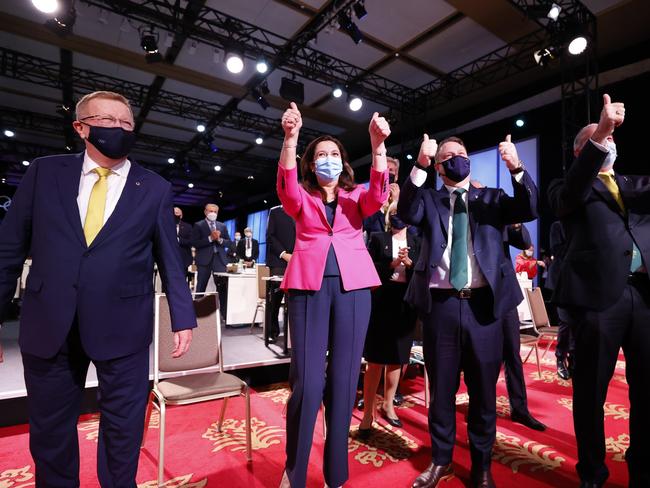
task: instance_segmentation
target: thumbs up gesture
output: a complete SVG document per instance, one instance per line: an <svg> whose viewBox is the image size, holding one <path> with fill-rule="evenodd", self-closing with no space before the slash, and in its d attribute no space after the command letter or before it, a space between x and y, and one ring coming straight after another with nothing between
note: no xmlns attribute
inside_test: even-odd
<svg viewBox="0 0 650 488"><path fill-rule="evenodd" d="M506 164L507 168L512 171L517 168L521 165L517 152L515 145L511 141L511 136L512 135L508 134L503 142L499 144L498 148L501 158Z"/></svg>
<svg viewBox="0 0 650 488"><path fill-rule="evenodd" d="M369 125L369 131L371 142L371 146L374 153L390 134L391 132L390 127L388 122L385 118L380 116L376 111L373 115Z"/></svg>
<svg viewBox="0 0 650 488"><path fill-rule="evenodd" d="M420 165L424 167L428 167L431 163L431 159L435 157L438 147L437 143L435 139L429 139L428 133L423 135L423 141L422 141L418 156L417 161Z"/></svg>
<svg viewBox="0 0 650 488"><path fill-rule="evenodd" d="M282 127L285 134L285 142L297 143L298 136L300 129L302 126L302 121L301 114L294 102L290 102L290 107L284 113L281 119Z"/></svg>
<svg viewBox="0 0 650 488"><path fill-rule="evenodd" d="M610 96L607 94L603 94L603 106L597 128L592 137L594 141L604 144L607 137L611 136L616 128L623 123L625 116L625 108L623 103L619 102L612 102Z"/></svg>

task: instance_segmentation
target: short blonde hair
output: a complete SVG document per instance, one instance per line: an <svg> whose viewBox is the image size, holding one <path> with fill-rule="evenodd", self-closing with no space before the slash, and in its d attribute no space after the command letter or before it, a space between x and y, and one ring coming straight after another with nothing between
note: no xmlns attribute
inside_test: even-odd
<svg viewBox="0 0 650 488"><path fill-rule="evenodd" d="M398 174L399 172L400 163L399 159L387 156L387 163L391 163L395 164Z"/></svg>
<svg viewBox="0 0 650 488"><path fill-rule="evenodd" d="M126 105L130 112L133 118L133 111L127 98L118 93L109 91L94 91L96 92L89 93L85 95L77 102L75 110L77 119L79 119L81 114L86 115L85 110L88 103L94 99L106 99L118 101Z"/></svg>

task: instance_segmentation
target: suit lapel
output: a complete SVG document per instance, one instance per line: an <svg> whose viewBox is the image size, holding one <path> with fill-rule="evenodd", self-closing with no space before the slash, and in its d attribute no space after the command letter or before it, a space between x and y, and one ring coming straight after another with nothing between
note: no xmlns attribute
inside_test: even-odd
<svg viewBox="0 0 650 488"><path fill-rule="evenodd" d="M614 211L620 215L622 215L621 209L612 194L597 176L592 186L592 187L596 195L603 199ZM619 191L622 193L623 190L619 184ZM618 178L615 180L619 183Z"/></svg>
<svg viewBox="0 0 650 488"><path fill-rule="evenodd" d="M440 220L440 224L443 231L446 237L448 234L448 228L450 212L450 197L447 189L444 185L439 189L432 192L432 197L435 205L437 209Z"/></svg>
<svg viewBox="0 0 650 488"><path fill-rule="evenodd" d="M615 179L619 188L626 210L627 210L626 215L630 227L634 227L641 219L641 215L640 215L634 211L635 199L636 196L634 192L633 184L627 176L621 175L615 172Z"/></svg>
<svg viewBox="0 0 650 488"><path fill-rule="evenodd" d="M56 178L59 194L66 217L70 223L70 227L85 248L86 242L83 231L77 200L83 162L83 152L71 157L63 163L63 167L61 171L57 172Z"/></svg>
<svg viewBox="0 0 650 488"><path fill-rule="evenodd" d="M129 217L138 206L141 200L147 192L146 183L147 174L142 167L131 161L131 165L125 186L113 212L89 247L94 248L104 240Z"/></svg>

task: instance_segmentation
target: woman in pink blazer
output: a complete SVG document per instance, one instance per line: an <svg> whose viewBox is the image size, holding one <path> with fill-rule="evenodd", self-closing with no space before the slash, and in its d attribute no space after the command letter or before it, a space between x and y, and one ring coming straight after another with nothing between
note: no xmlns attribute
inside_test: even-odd
<svg viewBox="0 0 650 488"><path fill-rule="evenodd" d="M373 160L368 190L355 184L353 172L342 144L332 136L320 136L308 145L300 161L300 184L297 175L296 150L302 118L295 104L291 102L291 107L283 114L282 121L285 136L278 169L277 190L284 209L296 222L296 238L294 250L283 279L282 288L288 292L290 328L292 351L290 374L291 395L287 406L287 459L281 487L305 488L315 422L320 406L324 401L327 429L324 457L324 475L327 486L340 487L348 478L347 448L350 423L363 347L371 309L370 289L381 284L362 237L362 220L378 211L388 196L388 176L384 141L391 132L387 121L375 112L369 126Z"/></svg>

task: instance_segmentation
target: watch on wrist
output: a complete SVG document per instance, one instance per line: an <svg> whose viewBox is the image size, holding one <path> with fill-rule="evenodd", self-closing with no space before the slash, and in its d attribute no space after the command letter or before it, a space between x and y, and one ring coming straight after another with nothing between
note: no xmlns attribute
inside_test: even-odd
<svg viewBox="0 0 650 488"><path fill-rule="evenodd" d="M426 171L427 171L428 167L425 167L418 162L416 161L414 165L416 167L419 169Z"/></svg>
<svg viewBox="0 0 650 488"><path fill-rule="evenodd" d="M519 165L517 168L510 170L509 171L511 175L515 175L520 173L524 171L525 169L524 163L521 161L519 161Z"/></svg>

